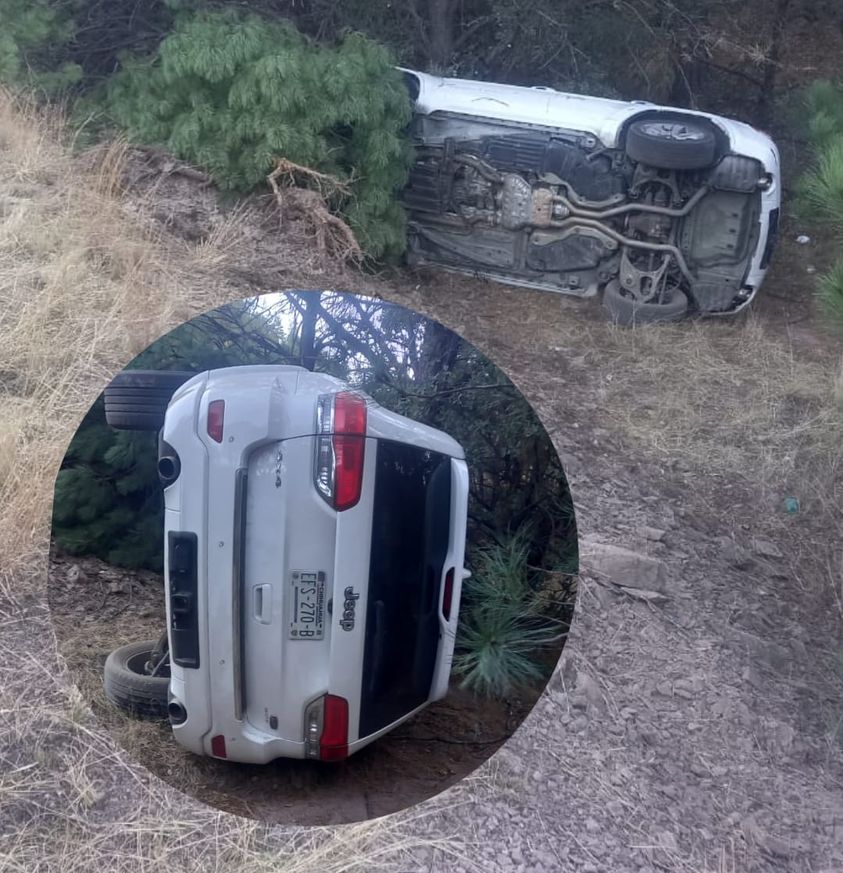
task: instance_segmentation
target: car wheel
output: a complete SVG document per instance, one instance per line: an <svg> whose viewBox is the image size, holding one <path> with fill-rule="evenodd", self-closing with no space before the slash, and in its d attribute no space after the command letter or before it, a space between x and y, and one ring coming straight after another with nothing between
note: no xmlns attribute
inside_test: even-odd
<svg viewBox="0 0 843 873"><path fill-rule="evenodd" d="M627 132L625 147L626 153L632 160L662 169L687 170L699 169L711 166L717 157L717 141L713 130L706 124L683 118L676 117L647 119L632 122Z"/></svg>
<svg viewBox="0 0 843 873"><path fill-rule="evenodd" d="M672 289L670 299L664 303L642 302L623 294L619 284L616 280L608 283L604 291L603 304L613 322L625 327L648 323L680 321L686 314L689 306L687 296L678 288Z"/></svg>
<svg viewBox="0 0 843 873"><path fill-rule="evenodd" d="M106 421L112 428L130 430L157 431L163 426L167 406L175 390L195 374L191 372L169 371L128 370L117 374L104 391Z"/></svg>
<svg viewBox="0 0 843 873"><path fill-rule="evenodd" d="M165 670L166 675L151 676L147 674L147 664L151 661L153 652L159 647L159 642L153 640L129 644L114 650L107 658L104 669L104 684L106 697L111 703L138 718L145 719L167 719L169 671Z"/></svg>

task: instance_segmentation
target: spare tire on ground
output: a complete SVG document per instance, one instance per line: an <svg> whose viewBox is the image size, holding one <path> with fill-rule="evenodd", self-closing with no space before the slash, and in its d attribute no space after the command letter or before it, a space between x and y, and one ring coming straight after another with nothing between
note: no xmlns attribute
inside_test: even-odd
<svg viewBox="0 0 843 873"><path fill-rule="evenodd" d="M106 421L113 428L127 430L157 431L163 426L166 409L175 390L196 374L192 372L176 371L126 370L117 374L104 391Z"/></svg>
<svg viewBox="0 0 843 873"><path fill-rule="evenodd" d="M165 666L157 676L148 675L147 666L155 652L161 653L161 641L152 640L128 644L113 651L107 658L104 669L104 681L105 695L110 702L137 718L155 720L168 718L169 668Z"/></svg>
<svg viewBox="0 0 843 873"><path fill-rule="evenodd" d="M685 170L702 169L713 165L718 157L717 137L710 124L703 119L699 120L682 117L662 117L633 121L626 134L625 151L632 160L662 169Z"/></svg>

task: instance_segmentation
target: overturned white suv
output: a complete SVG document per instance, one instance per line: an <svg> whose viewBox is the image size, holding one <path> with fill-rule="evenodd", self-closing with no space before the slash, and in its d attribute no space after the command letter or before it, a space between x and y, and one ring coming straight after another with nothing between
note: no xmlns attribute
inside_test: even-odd
<svg viewBox="0 0 843 873"><path fill-rule="evenodd" d="M282 756L336 762L359 750L447 692L460 602L467 521L468 473L461 446L444 433L387 410L335 378L292 366L238 366L197 374L128 370L119 374L105 390L106 419L114 428L160 430L158 469L165 495L165 572L167 631L160 641L126 645L108 656L104 688L111 702L141 715L169 717L176 740L194 753L260 764Z"/></svg>
<svg viewBox="0 0 843 873"><path fill-rule="evenodd" d="M776 238L780 205L780 162L777 147L767 135L742 122L700 112L568 94L545 88L530 88L440 77L402 70L414 107L413 134L417 156L402 198L409 215L409 263L466 272L511 284L587 297L603 292L603 304L617 322L676 320L690 312L707 315L737 313L751 301L764 278Z"/></svg>

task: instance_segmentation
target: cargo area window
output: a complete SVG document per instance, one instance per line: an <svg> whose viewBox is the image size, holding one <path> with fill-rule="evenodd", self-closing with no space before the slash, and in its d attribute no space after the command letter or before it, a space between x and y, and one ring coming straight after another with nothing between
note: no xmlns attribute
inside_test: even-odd
<svg viewBox="0 0 843 873"><path fill-rule="evenodd" d="M450 533L451 466L449 457L407 444L379 441L377 452L365 650L361 694L360 737L369 735L424 703L429 696L439 639L438 603Z"/></svg>

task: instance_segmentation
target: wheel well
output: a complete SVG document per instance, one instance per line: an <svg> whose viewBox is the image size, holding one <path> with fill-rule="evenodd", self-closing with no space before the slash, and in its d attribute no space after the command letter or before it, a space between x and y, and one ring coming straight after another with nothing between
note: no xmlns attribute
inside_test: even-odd
<svg viewBox="0 0 843 873"><path fill-rule="evenodd" d="M415 105L416 102L420 94L421 84L419 77L410 71L402 70L402 78L409 95L411 104Z"/></svg>

